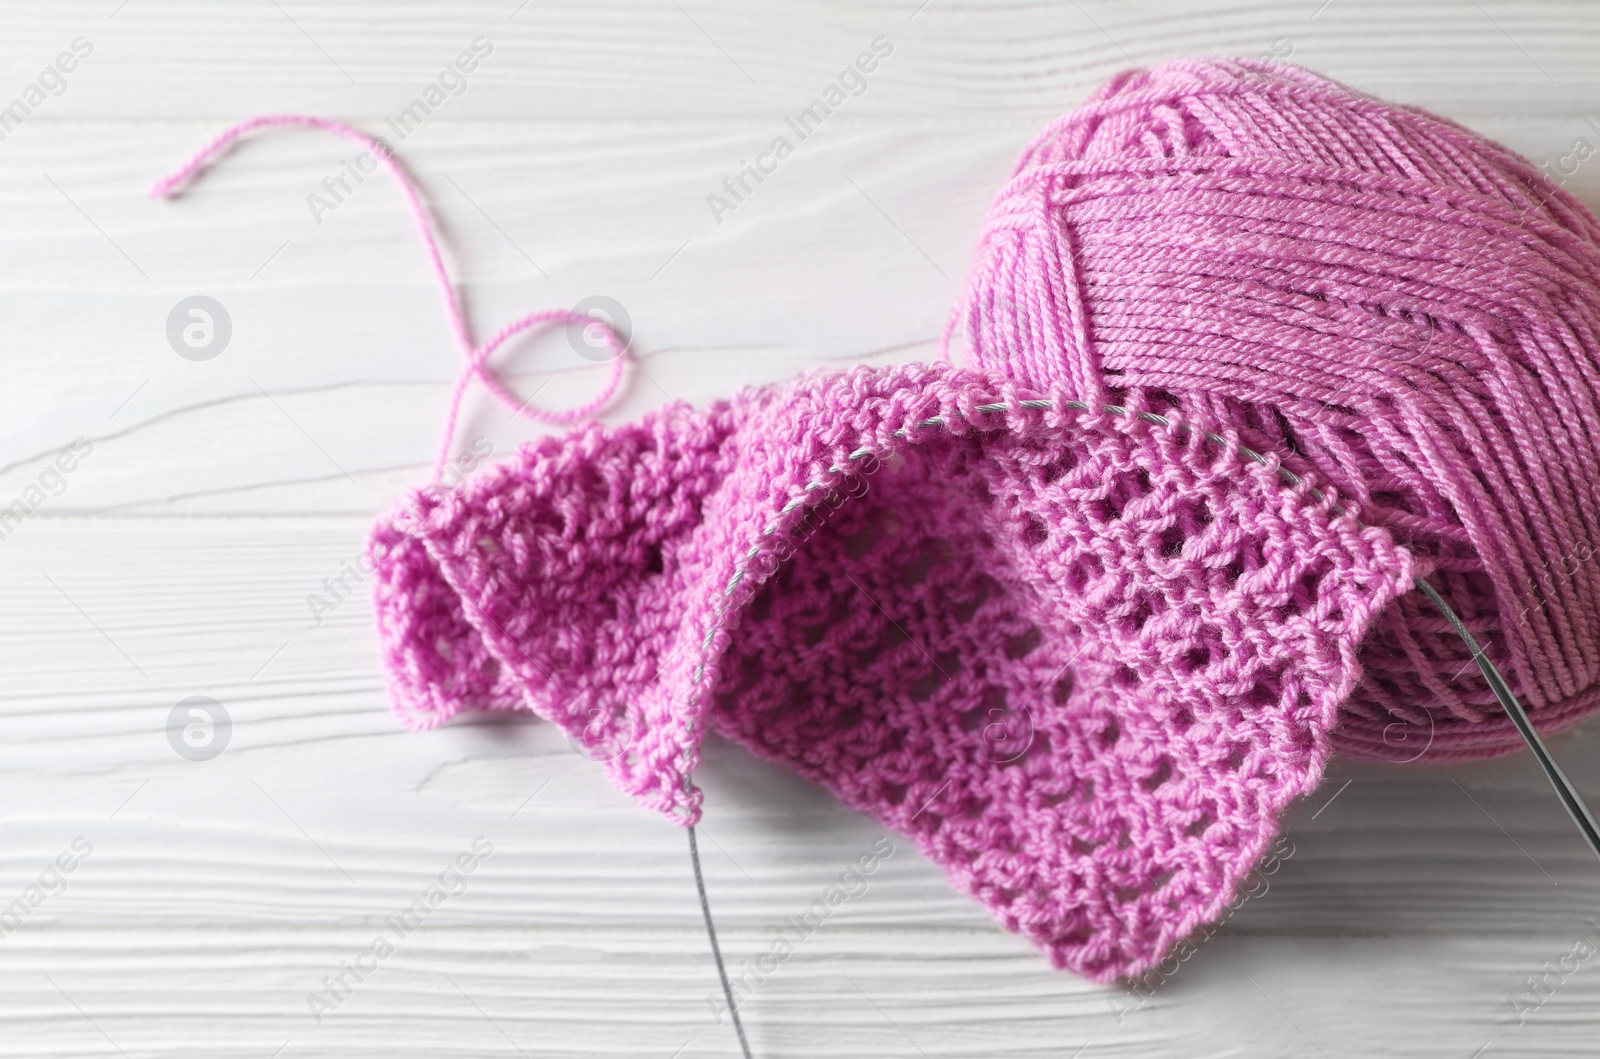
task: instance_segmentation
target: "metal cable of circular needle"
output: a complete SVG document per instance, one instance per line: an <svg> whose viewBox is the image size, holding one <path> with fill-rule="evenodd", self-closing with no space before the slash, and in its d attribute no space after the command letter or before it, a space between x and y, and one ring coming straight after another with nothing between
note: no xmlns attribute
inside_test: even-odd
<svg viewBox="0 0 1600 1059"><path fill-rule="evenodd" d="M690 854L700 903L709 940L732 1024L736 1032L744 1059L753 1059L744 1028L740 1019L718 941L707 896L697 844L695 827L691 824L687 829Z"/></svg>

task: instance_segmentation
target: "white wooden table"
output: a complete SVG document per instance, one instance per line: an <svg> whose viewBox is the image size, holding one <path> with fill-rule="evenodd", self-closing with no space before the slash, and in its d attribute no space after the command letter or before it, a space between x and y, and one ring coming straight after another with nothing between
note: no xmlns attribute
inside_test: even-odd
<svg viewBox="0 0 1600 1059"><path fill-rule="evenodd" d="M477 717L426 735L404 733L385 706L364 589L314 621L306 599L356 557L371 516L426 472L456 361L439 305L393 187L371 179L317 217L307 199L354 151L318 133L266 135L241 148L178 205L146 200L147 184L230 121L265 111L341 116L377 133L477 37L492 47L465 85L399 145L437 213L480 335L524 312L604 293L630 310L641 361L614 421L672 399L700 401L816 365L924 359L957 291L984 207L1027 137L1118 68L1183 53L1286 54L1360 88L1446 113L1544 162L1600 139L1600 5L1573 2L991 3L742 4L719 0L438 3L7 2L0 10L0 106L81 37L91 52L0 143L0 299L6 384L0 390L0 504L46 486L36 511L0 543L0 904L27 908L0 940L0 1057L734 1056L737 1045L707 1003L717 989L681 833L633 806L544 724ZM866 894L849 902L764 983L745 1010L757 1056L1580 1056L1600 1052L1600 960L1569 957L1599 937L1600 873L1526 754L1466 768L1337 765L1322 795L1292 813L1293 857L1202 951L1148 999L1052 971L1026 943L999 930L901 839ZM882 832L798 780L718 744L703 770L707 880L729 961L753 959ZM868 84L735 210L716 220L706 198L878 36L894 46ZM602 377L557 335L521 344L504 361L517 389L549 404L580 402ZM367 958L373 939L480 835L493 851L393 954ZM194 294L224 305L233 336L214 360L181 359L165 337L168 312ZM191 695L220 702L233 726L220 756L189 761L168 742L168 717ZM474 391L463 428L505 452L534 431ZM1600 724L1553 743L1590 800L1600 803ZM371 972L316 1019L309 998L352 963ZM93 448L57 483L44 462L81 435ZM1600 158L1581 164L1568 185L1600 206Z"/></svg>

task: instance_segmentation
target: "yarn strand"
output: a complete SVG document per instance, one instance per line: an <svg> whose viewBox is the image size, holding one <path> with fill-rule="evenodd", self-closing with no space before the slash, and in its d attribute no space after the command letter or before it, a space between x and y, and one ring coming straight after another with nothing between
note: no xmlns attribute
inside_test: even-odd
<svg viewBox="0 0 1600 1059"><path fill-rule="evenodd" d="M508 325L480 346L475 340L446 267L426 209L413 181L385 143L343 123L323 117L287 114L259 116L234 125L212 139L150 189L150 198L174 198L234 143L259 128L301 125L333 133L362 147L395 179L404 197L443 299L453 337L466 364L451 391L432 477L439 481L449 457L461 402L473 376L517 416L548 424L568 424L591 418L614 397L622 378L627 345L605 319L567 310L552 309L531 313ZM534 325L553 322L600 327L613 354L607 379L597 394L583 405L563 410L539 409L511 394L486 366L487 358L507 340Z"/></svg>

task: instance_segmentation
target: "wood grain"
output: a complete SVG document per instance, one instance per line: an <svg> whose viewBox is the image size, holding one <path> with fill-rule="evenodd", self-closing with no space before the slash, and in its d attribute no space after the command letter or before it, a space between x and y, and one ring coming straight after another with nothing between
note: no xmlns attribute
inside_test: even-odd
<svg viewBox="0 0 1600 1059"><path fill-rule="evenodd" d="M0 16L0 104L80 35L94 52L0 147L0 304L8 330L0 402L0 504L36 485L49 457L80 436L94 449L0 549L1 909L80 836L93 851L0 945L0 1056L713 1056L738 1054L712 1012L715 981L681 834L635 808L549 728L523 717L473 718L429 734L405 734L387 713L364 595L315 620L305 599L358 554L370 518L424 473L457 360L394 189L370 180L318 218L307 201L352 153L313 134L247 142L178 202L149 202L143 189L228 121L259 112L306 110L384 127L460 48L483 36L493 53L400 148L427 194L480 333L530 310L606 293L631 312L639 359L612 421L673 400L701 403L814 366L926 359L959 287L984 208L1027 137L1117 69L1184 53L1283 54L1379 95L1436 109L1545 162L1600 134L1600 11L1593 4L1481 2L798 4L623 0L587 4L109 3L11 2ZM1527 985L1599 929L1600 874L1528 758L1449 768L1337 763L1324 789L1290 815L1294 855L1197 955L1145 996L1059 974L960 895L902 838L878 876L757 989L745 1010L758 1056L1591 1056L1600 1025L1600 959ZM706 762L705 869L725 951L737 973L882 833L811 786L718 743ZM895 46L868 87L720 224L705 197L876 36ZM480 835L494 845L465 886L318 1023L307 1001ZM579 402L601 379L557 331L508 349L503 367L519 392L551 405ZM168 311L193 293L218 298L234 322L229 349L203 364L176 357L164 336ZM166 734L173 706L194 694L216 699L234 724L226 751L206 763L176 755ZM460 437L483 436L502 454L540 431L473 395ZM1553 744L1590 801L1600 801L1600 728L1589 724ZM1587 162L1568 185L1600 204L1600 163Z"/></svg>

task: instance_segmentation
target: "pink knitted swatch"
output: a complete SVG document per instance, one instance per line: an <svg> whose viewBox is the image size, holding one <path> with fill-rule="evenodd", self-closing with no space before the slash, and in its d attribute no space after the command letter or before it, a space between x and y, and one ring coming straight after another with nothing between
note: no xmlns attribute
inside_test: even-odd
<svg viewBox="0 0 1600 1059"><path fill-rule="evenodd" d="M1126 416L1020 407L1016 388L955 368L915 366L812 376L699 412L661 411L635 424L543 439L452 492L421 491L396 508L373 535L378 614L393 702L413 726L435 725L463 708L529 708L605 754L611 781L649 806L695 820L700 796L686 784L708 727L819 782L846 802L904 833L1007 926L1039 942L1056 962L1098 979L1139 971L1224 906L1273 835L1281 809L1319 780L1337 710L1358 679L1357 646L1378 612L1410 583L1410 561L1383 530L1367 528L1198 433Z"/></svg>

